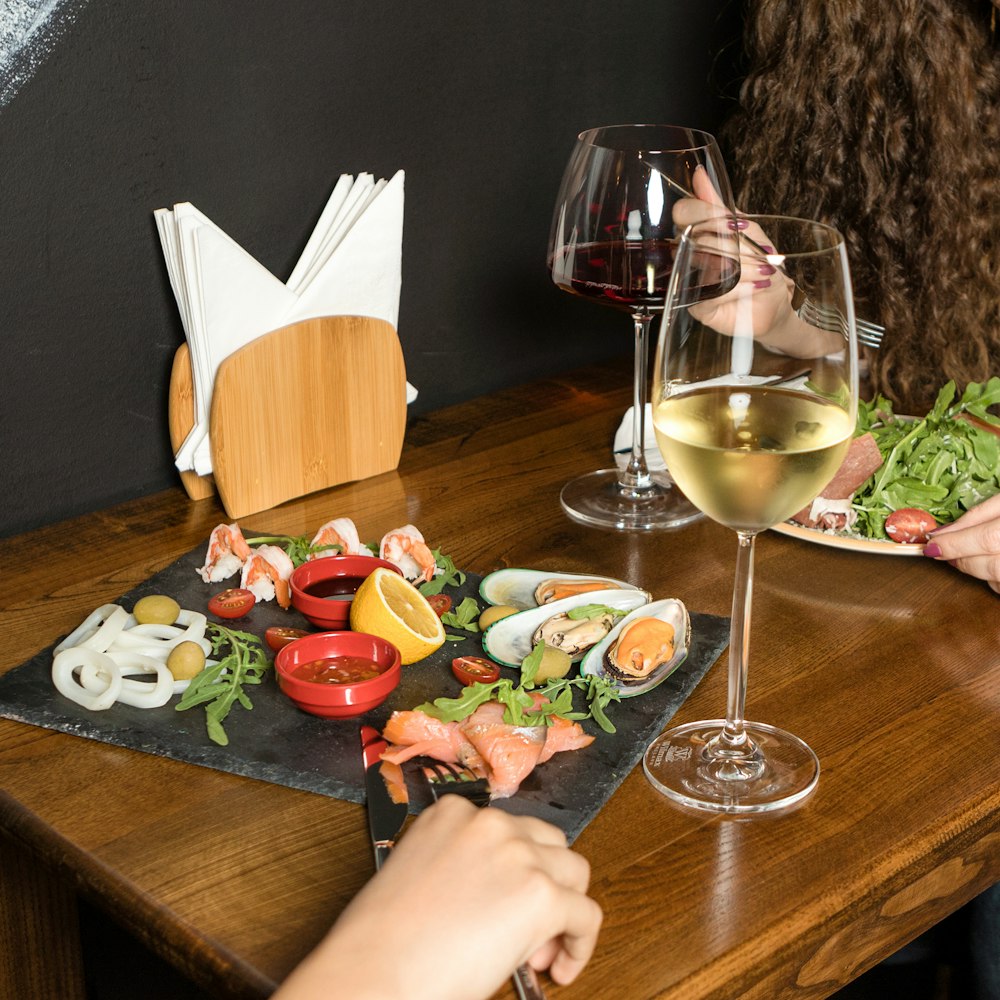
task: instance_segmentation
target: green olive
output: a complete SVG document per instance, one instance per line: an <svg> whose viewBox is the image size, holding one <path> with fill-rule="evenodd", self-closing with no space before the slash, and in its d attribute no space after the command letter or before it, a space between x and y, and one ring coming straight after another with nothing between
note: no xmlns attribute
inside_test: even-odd
<svg viewBox="0 0 1000 1000"><path fill-rule="evenodd" d="M133 614L138 624L154 624L173 625L176 621L181 610L177 601L167 596L161 595L151 595L138 600L133 609Z"/></svg>
<svg viewBox="0 0 1000 1000"><path fill-rule="evenodd" d="M169 653L166 664L175 680L183 680L192 678L204 669L206 659L204 651L198 643L189 640L181 642Z"/></svg>
<svg viewBox="0 0 1000 1000"><path fill-rule="evenodd" d="M570 655L561 649L546 645L543 650L542 658L535 677L535 683L539 684L552 679L565 677L571 669L572 661Z"/></svg>
<svg viewBox="0 0 1000 1000"><path fill-rule="evenodd" d="M498 605L488 607L482 612L478 620L480 630L484 631L497 621L509 616L518 612L517 608L511 606Z"/></svg>

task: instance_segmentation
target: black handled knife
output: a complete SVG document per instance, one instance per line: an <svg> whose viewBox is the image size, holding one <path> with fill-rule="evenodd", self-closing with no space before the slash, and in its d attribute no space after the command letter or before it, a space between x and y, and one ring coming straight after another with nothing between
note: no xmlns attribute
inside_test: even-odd
<svg viewBox="0 0 1000 1000"><path fill-rule="evenodd" d="M376 870L380 869L392 848L406 818L408 810L408 798L406 786L399 770L400 780L392 783L391 790L383 771L382 753L387 749L387 743L375 728L365 725L360 729L366 788L368 820L375 861ZM386 764L386 769L395 766Z"/></svg>

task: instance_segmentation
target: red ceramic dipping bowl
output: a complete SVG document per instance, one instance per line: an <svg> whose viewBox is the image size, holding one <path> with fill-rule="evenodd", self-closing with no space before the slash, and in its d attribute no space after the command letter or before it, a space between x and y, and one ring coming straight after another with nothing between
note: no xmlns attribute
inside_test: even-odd
<svg viewBox="0 0 1000 1000"><path fill-rule="evenodd" d="M275 669L279 688L297 707L311 714L325 718L348 718L360 715L380 705L397 686L401 676L401 660L399 652L394 645L376 636L350 631L332 631L313 634L294 641L279 650L275 658ZM313 661L333 658L341 656L363 657L372 660L382 668L382 672L372 678L355 682L325 683L306 680L293 676L295 668Z"/></svg>
<svg viewBox="0 0 1000 1000"><path fill-rule="evenodd" d="M402 575L395 565L374 556L334 555L311 560L296 568L290 576L291 604L312 623L324 629L335 630L349 628L350 609L354 594L365 578L380 566Z"/></svg>

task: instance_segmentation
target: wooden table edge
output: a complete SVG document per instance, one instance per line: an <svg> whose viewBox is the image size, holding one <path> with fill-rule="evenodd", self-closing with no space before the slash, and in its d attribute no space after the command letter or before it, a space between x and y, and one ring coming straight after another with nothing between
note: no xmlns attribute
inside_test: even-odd
<svg viewBox="0 0 1000 1000"><path fill-rule="evenodd" d="M0 788L0 835L16 845L26 859L32 859L57 877L74 892L103 911L150 950L169 963L182 974L210 993L251 1000L270 996L279 985L216 941L205 942L177 915L168 911L129 881L118 876L114 868L100 862L90 853L74 845L6 792Z"/></svg>

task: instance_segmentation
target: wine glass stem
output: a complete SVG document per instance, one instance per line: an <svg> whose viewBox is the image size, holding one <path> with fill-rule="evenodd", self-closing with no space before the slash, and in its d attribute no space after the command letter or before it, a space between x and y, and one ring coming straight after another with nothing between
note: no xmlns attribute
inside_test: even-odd
<svg viewBox="0 0 1000 1000"><path fill-rule="evenodd" d="M742 752L754 753L756 748L747 735L744 726L749 654L749 644L752 604L754 547L756 533L738 531L738 549L732 609L730 646L729 652L728 695L726 724L720 736L720 744L737 753Z"/></svg>
<svg viewBox="0 0 1000 1000"><path fill-rule="evenodd" d="M625 490L639 492L650 489L653 485L645 458L644 444L645 436L645 417L647 393L647 370L649 331L652 317L650 313L633 313L635 347L632 430L632 447L630 459L619 477L619 483Z"/></svg>

